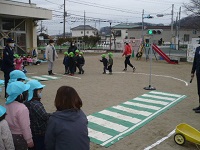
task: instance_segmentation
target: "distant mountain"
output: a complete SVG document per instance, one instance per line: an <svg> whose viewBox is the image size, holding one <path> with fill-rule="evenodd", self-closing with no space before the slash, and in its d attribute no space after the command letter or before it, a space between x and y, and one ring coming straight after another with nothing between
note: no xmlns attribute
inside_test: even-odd
<svg viewBox="0 0 200 150"><path fill-rule="evenodd" d="M190 28L198 30L200 30L200 16L189 16L187 17L186 17L180 20L180 24L181 28ZM177 23L179 23L178 21ZM176 23L175 24L176 26Z"/></svg>

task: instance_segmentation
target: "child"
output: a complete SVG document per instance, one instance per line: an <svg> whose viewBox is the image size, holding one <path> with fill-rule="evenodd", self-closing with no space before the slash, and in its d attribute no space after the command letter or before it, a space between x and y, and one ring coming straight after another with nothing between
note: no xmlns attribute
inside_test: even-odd
<svg viewBox="0 0 200 150"><path fill-rule="evenodd" d="M84 74L84 71L82 67L84 66L85 62L85 60L83 56L83 52L79 52L79 56L77 60L79 70L79 74Z"/></svg>
<svg viewBox="0 0 200 150"><path fill-rule="evenodd" d="M30 55L28 55L27 58L27 63L28 65L32 65L33 61Z"/></svg>
<svg viewBox="0 0 200 150"><path fill-rule="evenodd" d="M26 55L23 55L23 59L22 57L23 61L23 66L27 66L27 60Z"/></svg>
<svg viewBox="0 0 200 150"><path fill-rule="evenodd" d="M113 55L110 51L110 53L108 53L109 58L108 62L108 66L109 74L112 75L112 71L113 61L113 57L112 59Z"/></svg>
<svg viewBox="0 0 200 150"><path fill-rule="evenodd" d="M57 92L54 103L57 110L57 111L53 113L49 119L45 136L45 142L46 150L89 150L90 148L90 140L88 136L88 127L87 129L88 122L87 118L83 111L81 109L82 105L82 101L75 89L71 87L67 86L61 86L57 91Z"/></svg>
<svg viewBox="0 0 200 150"><path fill-rule="evenodd" d="M34 65L40 65L41 61L38 60L36 55L32 57L34 58L32 60Z"/></svg>
<svg viewBox="0 0 200 150"><path fill-rule="evenodd" d="M11 83L10 83L7 88L7 92L8 96L6 100L6 106L5 106L7 110L6 121L7 121L11 131L13 138L15 149L16 150L27 150L28 147L32 148L34 146L33 142L32 137L30 126L29 110L28 109L23 103L26 99L27 101L28 92L27 92L30 87L30 85L28 84L24 84L24 83L20 81L16 81Z"/></svg>
<svg viewBox="0 0 200 150"><path fill-rule="evenodd" d="M105 54L103 54L101 55L102 59L102 60L99 61L102 62L103 62L103 67L104 65L103 70L103 74L106 74L107 67L108 61Z"/></svg>
<svg viewBox="0 0 200 150"><path fill-rule="evenodd" d="M30 87L28 91L28 100L24 103L27 107L29 110L30 121L30 125L33 137L34 145L35 150L45 150L44 141L45 134L47 123L48 120L50 115L47 113L43 105L40 100L41 100L42 96L42 91L45 85L43 85L37 80L31 80L26 83L30 85Z"/></svg>
<svg viewBox="0 0 200 150"><path fill-rule="evenodd" d="M75 49L75 58L74 56L75 63L75 67L74 72L76 72L76 67L79 68L78 60L79 58L79 52L81 52L77 49L76 51ZM79 71L80 73L80 70Z"/></svg>
<svg viewBox="0 0 200 150"><path fill-rule="evenodd" d="M15 150L13 140L12 135L7 122L5 119L6 113L6 108L0 105L0 150Z"/></svg>
<svg viewBox="0 0 200 150"><path fill-rule="evenodd" d="M63 74L69 74L69 61L68 52L64 52L64 56L63 63L65 67L65 73Z"/></svg>
<svg viewBox="0 0 200 150"><path fill-rule="evenodd" d="M74 58L74 54L75 53L71 52L69 54L69 66L70 74L69 75L73 76L74 75L74 71L76 66Z"/></svg>
<svg viewBox="0 0 200 150"><path fill-rule="evenodd" d="M15 59L14 61L15 65L15 69L18 70L22 70L23 63L23 59L17 54L14 55Z"/></svg>

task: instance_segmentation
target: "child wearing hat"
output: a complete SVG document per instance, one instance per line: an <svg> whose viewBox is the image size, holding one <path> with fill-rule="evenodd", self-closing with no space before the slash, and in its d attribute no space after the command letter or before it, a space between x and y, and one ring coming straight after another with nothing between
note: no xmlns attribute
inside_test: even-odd
<svg viewBox="0 0 200 150"><path fill-rule="evenodd" d="M28 90L30 87L30 85L28 84L23 84L25 83L19 81L15 81L15 82L10 83L7 88L7 92L8 96L6 99L6 104L5 106L7 110L6 121L7 121L11 131L13 138L15 149L16 150L25 150L34 146L33 142L32 137L30 126L29 110L28 109L23 103L26 99L27 101L28 94Z"/></svg>
<svg viewBox="0 0 200 150"><path fill-rule="evenodd" d="M15 65L15 69L18 70L22 70L23 64L23 59L17 54L14 55L15 59L14 61Z"/></svg>
<svg viewBox="0 0 200 150"><path fill-rule="evenodd" d="M24 72L19 70L12 70L14 71L10 72L9 77L10 77L8 85L9 84L13 82L18 81L24 82L27 78Z"/></svg>
<svg viewBox="0 0 200 150"><path fill-rule="evenodd" d="M69 75L73 76L75 71L76 64L75 63L74 54L75 53L71 52L69 54L69 66L70 74Z"/></svg>
<svg viewBox="0 0 200 150"><path fill-rule="evenodd" d="M103 54L101 55L102 59L99 61L103 63L103 74L106 74L107 67L108 61L105 54Z"/></svg>
<svg viewBox="0 0 200 150"><path fill-rule="evenodd" d="M5 119L6 113L6 108L0 105L0 150L15 150L13 140L12 135L7 122Z"/></svg>
<svg viewBox="0 0 200 150"><path fill-rule="evenodd" d="M28 100L24 103L27 107L29 110L30 121L30 125L32 133L34 144L34 148L37 150L45 150L44 140L47 123L48 120L50 115L51 114L47 113L42 103L41 102L42 95L42 91L45 86L46 85L42 85L38 80L31 80L26 83L30 85L30 87L28 91Z"/></svg>
<svg viewBox="0 0 200 150"><path fill-rule="evenodd" d="M113 57L112 59L113 55L110 51L110 53L108 53L109 58L108 62L108 66L109 74L112 75L112 71L113 61Z"/></svg>
<svg viewBox="0 0 200 150"><path fill-rule="evenodd" d="M79 74L84 74L83 65L84 67L85 62L84 55L83 57L83 52L79 52L79 56L77 60L77 62L79 70Z"/></svg>
<svg viewBox="0 0 200 150"><path fill-rule="evenodd" d="M69 74L69 59L68 52L64 52L64 56L63 63L65 67L65 73L63 74Z"/></svg>

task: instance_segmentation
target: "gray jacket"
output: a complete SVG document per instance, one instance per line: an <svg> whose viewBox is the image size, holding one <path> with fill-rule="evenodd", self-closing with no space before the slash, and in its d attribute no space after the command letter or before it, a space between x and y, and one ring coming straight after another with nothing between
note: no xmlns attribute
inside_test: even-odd
<svg viewBox="0 0 200 150"><path fill-rule="evenodd" d="M55 50L54 62L56 59L56 57L58 57L56 50L54 46L48 45L46 48L45 53L47 61L48 60L51 62L53 62L53 47Z"/></svg>

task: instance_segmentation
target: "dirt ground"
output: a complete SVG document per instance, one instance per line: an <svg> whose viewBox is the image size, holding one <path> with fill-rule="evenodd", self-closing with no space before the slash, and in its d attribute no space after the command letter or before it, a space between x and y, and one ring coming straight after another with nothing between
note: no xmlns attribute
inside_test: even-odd
<svg viewBox="0 0 200 150"><path fill-rule="evenodd" d="M55 96L58 88L63 85L68 85L74 87L79 94L83 102L83 110L87 116L88 115L102 110L108 107L119 104L139 96L150 91L143 90L143 88L149 85L149 75L143 75L145 74L149 74L149 62L142 58L142 60L138 61L134 58L131 59L132 64L137 68L134 74L129 66L127 72L123 73L124 65L124 58L117 52L114 56L113 75L102 74L103 70L103 65L99 61L101 54L85 54L86 63L84 67L85 73L84 75L75 74L75 78L64 76L60 79L56 80L52 80L41 82L46 85L43 91L42 101L45 107L48 112L55 112L54 101ZM156 76L152 75L152 86L155 87L159 91L177 94L185 95L188 97L170 109L151 121L140 129L111 146L107 148L102 147L91 142L91 150L142 150L169 134L178 124L184 122L189 124L197 129L200 129L200 114L193 113L192 108L198 106L198 101L196 77L190 85L189 80L190 82L190 75L192 64L185 62L181 62L177 65L169 64L162 60L157 61L153 59L152 66L152 74L159 75L164 75L162 76ZM194 144L187 142L184 146L180 146L175 143L172 135L171 137L152 149L157 150L176 150L197 149ZM43 63L39 66L27 66L28 73L27 76L36 75L42 75L47 74L47 63ZM53 72L60 74L64 74L64 67L62 63L63 57L60 53L58 60L55 63ZM3 91L1 94L0 103L5 103ZM189 82L187 87L186 83L176 79L180 79ZM0 79L3 79L3 72L0 72ZM170 77L163 77L165 76L172 76Z"/></svg>

